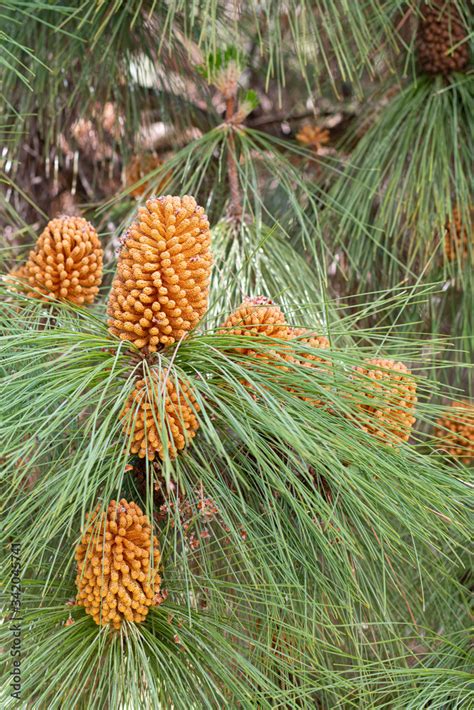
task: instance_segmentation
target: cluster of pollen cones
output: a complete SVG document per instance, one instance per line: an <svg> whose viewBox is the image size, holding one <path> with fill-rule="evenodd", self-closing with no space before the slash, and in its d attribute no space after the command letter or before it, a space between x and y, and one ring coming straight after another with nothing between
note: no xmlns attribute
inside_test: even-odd
<svg viewBox="0 0 474 710"><path fill-rule="evenodd" d="M305 328L297 328L287 324L285 316L281 309L269 299L263 296L248 298L228 317L219 330L219 334L228 334L249 338L248 346L234 348L235 352L245 356L251 356L271 365L281 372L287 370L286 364L293 363L308 367L316 367L317 363L322 363L321 359L311 354L305 357L291 344L297 342L308 345L312 348L325 350L329 348L329 341L325 336L315 335ZM267 339L274 338L284 342L279 342L275 349L259 350L257 338L262 342L262 336ZM302 395L303 400L309 399Z"/></svg>
<svg viewBox="0 0 474 710"><path fill-rule="evenodd" d="M139 210L137 218L123 236L116 274L108 301L108 324L110 333L133 344L146 355L181 342L197 326L207 311L212 260L209 221L192 196L168 196L150 198ZM98 292L102 277L102 249L96 230L84 218L63 216L49 221L26 262L9 275L34 297L50 297L78 304L91 304ZM150 369L150 375L138 377L121 414L125 434L129 437L131 452L150 459L176 456L194 437L198 429L199 405L190 383L170 371ZM290 344L300 343L314 350L329 350L327 337L288 324L281 308L263 295L246 299L221 325L218 333L243 337L245 342L234 350L237 355L253 357L282 371L290 363L307 368L322 368L327 360ZM412 375L402 362L369 359L353 371L353 378L362 397L354 398L356 413L349 417L365 431L392 446L408 440L415 420L416 384ZM471 430L456 410L454 419L440 421L439 438L444 427L446 449L454 457L471 460L469 445L458 443L461 438L472 440ZM469 249L469 237L458 210L454 210L452 221L445 226L445 249L447 258L453 260L460 250L464 255ZM268 338L279 340L274 349L261 346ZM307 130L300 139L307 142L315 136ZM325 406L323 399L310 399L316 406ZM427 15L432 18L435 10L431 8Z"/></svg>
<svg viewBox="0 0 474 710"><path fill-rule="evenodd" d="M414 413L416 402L416 383L409 370L403 363L390 360L366 360L363 366L355 368L353 378L357 383L357 389L363 393L355 402L356 415L351 414L350 419L368 433L389 445L397 445L409 439L412 427L415 421ZM312 353L305 354L291 347L291 342L298 341L314 349L329 350L329 340L324 336L312 334L304 328L296 328L287 324L285 317L280 308L264 297L246 299L237 310L228 317L219 332L246 337L249 341L248 346L234 348L240 355L273 360L276 367L282 369L286 363L296 363L301 366L321 369L325 364L325 360ZM264 354L256 348L256 338L263 336L290 342L287 347L283 341L274 352L269 352L267 348ZM317 406L325 406L324 399L311 399L304 396L301 398Z"/></svg>
<svg viewBox="0 0 474 710"><path fill-rule="evenodd" d="M360 367L355 368L354 380L363 399L358 399L357 406L361 413L360 424L363 430L390 445L396 445L409 439L412 427L415 422L414 412L417 400L416 393L416 383L409 370L403 363L385 359L369 359Z"/></svg>
<svg viewBox="0 0 474 710"><path fill-rule="evenodd" d="M143 458L148 454L148 459L154 460L156 452L161 459L165 459L165 450L172 459L186 446L195 435L199 425L195 414L199 412L199 406L189 385L183 380L171 375L168 371L152 372L151 378L138 380L120 416L124 419L124 431L131 439L130 451Z"/></svg>
<svg viewBox="0 0 474 710"><path fill-rule="evenodd" d="M153 353L180 342L196 327L207 311L212 260L210 248L211 238L208 219L193 197L162 196L150 198L138 211L138 217L124 235L108 305L108 324L110 333L133 344L145 354ZM198 428L197 414L199 407L191 387L187 382L167 372L151 371L151 376L138 378L122 413L124 431L131 441L131 452L154 460L156 453L162 460L167 455L173 459L194 436Z"/></svg>
<svg viewBox="0 0 474 710"><path fill-rule="evenodd" d="M181 340L195 327L207 310L210 275L212 262L209 223L202 207L198 206L194 198L189 196L181 197L164 196L149 199L144 207L139 208L137 220L132 224L124 236L116 273L109 299L108 311L110 332L122 339L133 342L137 348L152 352Z"/></svg>
<svg viewBox="0 0 474 710"><path fill-rule="evenodd" d="M142 358L180 343L199 323L207 311L212 260L208 219L193 197L162 196L149 199L123 237L116 274L108 301L108 325L110 333L133 344ZM160 595L160 549L149 520L135 503L124 500L111 501L106 512L92 511L76 551L78 602L97 623L119 629L124 621L142 622ZM200 408L192 385L172 370L151 365L141 369L121 415L123 430L129 440L131 452L143 458L175 458L196 435ZM12 274L38 297L52 297L78 304L93 303L102 279L102 249L95 229L83 218L61 217L50 221L24 264ZM281 308L263 295L247 299L219 326L218 335L238 336L241 340L230 348L243 366L250 358L279 374L295 365L323 372L330 360L328 337L288 324ZM353 407L347 417L362 430L393 447L409 439L415 419L416 381L404 363L383 359L368 359L350 372L354 388ZM450 456L469 462L474 459L474 409L472 404L460 403L438 421L437 437ZM321 399L310 399L293 384L284 386L307 402L332 411L323 398L330 384L321 387Z"/></svg>
<svg viewBox="0 0 474 710"><path fill-rule="evenodd" d="M158 571L160 553L157 539L153 535L149 519L135 503L124 500L111 501L106 512L95 511L88 515L88 523L76 552L77 571L76 584L78 590L77 601L98 625L111 625L118 630L123 621L141 623L146 617L160 588L160 577Z"/></svg>
<svg viewBox="0 0 474 710"><path fill-rule="evenodd" d="M80 305L91 304L98 293L102 278L103 251L97 233L93 226L83 218L62 216L50 221L38 239L35 246L31 251L25 263L10 273L10 277L17 281L31 296L53 298Z"/></svg>
<svg viewBox="0 0 474 710"><path fill-rule="evenodd" d="M196 327L207 311L212 260L209 223L204 211L191 196L168 196L150 198L138 211L138 217L123 236L116 273L108 301L108 324L110 333L133 344L146 355L180 342ZM199 406L190 383L168 371L150 369L150 375L138 377L121 414L124 432L130 439L131 452L143 457L174 458L192 440L198 428ZM49 223L25 263L13 275L33 287L37 293L77 303L91 303L98 291L102 275L102 249L94 228L83 218L60 217ZM246 299L224 322L218 332L244 337L248 344L234 349L238 355L255 357L282 370L290 363L318 369L325 361L312 353L306 355L290 344L298 342L313 349L328 350L329 342L326 337L288 324L282 310L265 296ZM372 385L364 404L357 405L362 414L359 424L363 429L390 444L408 440L414 419L413 411L416 400L416 388L412 377L403 364L385 361L367 361L366 366L356 369L355 375L369 380ZM262 338L276 338L279 342L275 349L262 348ZM321 407L325 402L318 399L311 402Z"/></svg>
<svg viewBox="0 0 474 710"><path fill-rule="evenodd" d="M453 402L444 415L437 420L437 428L435 432L437 439L438 447L445 452L452 458L468 465L474 462L474 404L468 401Z"/></svg>

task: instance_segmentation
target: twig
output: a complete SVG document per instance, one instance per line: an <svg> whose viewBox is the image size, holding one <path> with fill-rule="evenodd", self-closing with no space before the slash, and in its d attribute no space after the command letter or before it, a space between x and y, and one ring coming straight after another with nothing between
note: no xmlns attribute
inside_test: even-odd
<svg viewBox="0 0 474 710"><path fill-rule="evenodd" d="M265 114L257 118L251 120L247 122L247 125L252 128L264 125L270 125L274 123L278 123L285 121L297 120L309 117L315 115L314 109L292 115L288 115L288 113L281 113L270 115Z"/></svg>
<svg viewBox="0 0 474 710"><path fill-rule="evenodd" d="M316 114L313 108L299 113L290 114L284 113L278 113L269 115L265 114L256 118L246 122L246 125L250 128L265 127L276 123L280 123L284 121L288 123L311 117L314 118ZM346 116L351 117L355 112L342 104L336 104L330 108L319 110L318 115L321 116L331 116L341 111Z"/></svg>
<svg viewBox="0 0 474 710"><path fill-rule="evenodd" d="M226 121L228 124L228 150L229 154L228 165L228 172L231 200L230 215L235 221L240 222L242 218L242 208L238 175L237 161L236 157L235 142L234 127L231 125L235 110L235 95L226 99Z"/></svg>

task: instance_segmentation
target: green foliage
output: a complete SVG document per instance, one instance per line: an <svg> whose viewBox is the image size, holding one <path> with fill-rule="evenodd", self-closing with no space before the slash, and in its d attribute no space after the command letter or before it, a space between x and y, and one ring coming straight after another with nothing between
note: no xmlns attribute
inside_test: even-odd
<svg viewBox="0 0 474 710"><path fill-rule="evenodd" d="M27 690L39 703L62 704L75 686L63 682L72 667L84 668L81 684L85 705L90 692L110 701L137 703L139 697L187 708L191 692L198 706L219 698L259 697L268 708L276 696L291 704L320 692L329 703L341 702L348 688L337 670L339 653L356 669L363 664L367 691L392 644L402 649L406 643L395 625L403 607L416 626L431 628L440 607L451 599L469 536L466 483L427 450L421 439L419 447L385 448L359 429L348 417L367 395L349 374L371 350L347 343L348 323L329 332L333 348L326 352L295 344L298 360L276 369L270 360L235 355L247 339L208 331L197 334L168 354L156 354L148 367L169 369L190 381L200 405L200 431L184 456L147 467L147 489L152 492L152 476L176 481L189 497L198 485L214 500L226 526L196 552L190 549L179 517L161 529L160 540L164 554L164 585L174 600L153 611L143 627L122 629L122 639L98 630L80 609L71 609L74 625L63 628L68 613L67 600L73 596L73 551L85 513L97 504L134 491L133 478L125 470L129 456L119 417L137 369L125 347L107 335L101 316L67 306L48 307L24 297L10 295L3 322L2 345L3 380L0 399L4 468L5 533L13 540L22 539L23 565L31 570L32 600ZM429 422L437 412L429 404L430 384L420 376L419 418ZM53 638L62 669L49 666L50 682L35 687L44 671L44 655ZM416 343L391 342L383 335L385 352L416 358ZM358 636L360 626L373 626L375 662ZM257 352L271 357L288 344L263 340L255 345ZM323 358L319 368L304 369L297 362L313 355ZM459 628L465 610L450 601L453 624ZM143 498L143 507L152 515L157 512L152 495ZM122 679L111 687L107 681L112 668ZM198 601L205 589L206 611L199 611ZM146 678L135 668L146 657ZM38 587L41 591L41 609L34 608ZM274 648L274 638L281 638L282 652ZM304 312L293 316L297 324L304 322ZM316 407L312 402L323 399L327 407Z"/></svg>
<svg viewBox="0 0 474 710"><path fill-rule="evenodd" d="M3 590L11 584L11 543L21 542L23 638L21 707L310 708L465 708L472 703L469 614L472 467L448 459L433 430L449 402L472 396L473 322L472 246L445 257L446 224L458 213L468 236L472 233L472 73L443 77L420 76L415 54L420 5L413 0L221 2L143 1L100 3L5 0L0 3L2 172L0 261L2 274L19 265L50 217L65 209L80 212L97 227L104 249L104 279L97 302L87 309L25 295L11 279L0 281L0 456L3 535L0 574ZM137 206L155 193L193 194L210 218L214 260L208 312L190 337L151 356L108 334L106 307L121 237L136 216ZM88 512L122 497L136 502L151 520L162 550L161 597L142 624L124 623L119 632L98 625L75 603L75 552ZM126 436L121 415L138 377L149 385L154 374L188 382L197 400L197 435L177 458L140 459L129 452L134 429ZM389 447L366 431L386 405L390 389L354 372L370 357L405 362L417 384L416 422L408 442ZM252 338L252 354L243 355L250 338L221 332L222 323L248 295L269 297L282 309L289 325L328 338L329 349L317 349L301 339ZM1 667L1 707L20 707L11 695L9 656ZM304 125L327 132L322 144L304 147L293 139ZM165 446L171 436L160 399L152 417ZM231 65L234 95L224 96L219 79ZM133 157L146 168L130 181L126 174ZM469 3L458 0L469 43ZM10 624L0 629L0 647L11 647ZM212 515L203 514L202 500L211 501Z"/></svg>
<svg viewBox="0 0 474 710"><path fill-rule="evenodd" d="M429 275L445 274L459 279L468 278L470 259L456 260L451 263L443 258L444 235L447 221L453 221L453 211L458 209L468 234L472 232L470 204L470 158L474 150L470 120L474 103L471 82L460 75L453 84L446 86L441 79L420 79L404 88L390 103L374 125L370 126L352 154L350 170L336 182L332 192L335 202L345 208L335 230L330 216L328 227L344 245L349 258L350 278L354 284L372 270L386 274L393 284L405 276L415 278L422 272ZM464 265L466 274L459 268Z"/></svg>

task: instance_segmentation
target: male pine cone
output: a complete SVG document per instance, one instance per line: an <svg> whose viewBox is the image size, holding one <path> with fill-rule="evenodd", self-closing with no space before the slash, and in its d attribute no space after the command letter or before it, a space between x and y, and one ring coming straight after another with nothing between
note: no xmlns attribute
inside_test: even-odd
<svg viewBox="0 0 474 710"><path fill-rule="evenodd" d="M467 466L474 462L474 405L468 401L462 402L453 402L449 410L446 411L445 415L437 419L437 428L435 434L438 440L438 446L444 450L451 458L464 462Z"/></svg>
<svg viewBox="0 0 474 710"><path fill-rule="evenodd" d="M80 305L92 303L97 295L102 278L103 251L97 233L93 226L83 218L63 216L50 221L42 233L24 265L10 274L19 279L35 290L29 294L35 296L41 294Z"/></svg>
<svg viewBox="0 0 474 710"><path fill-rule="evenodd" d="M179 197L165 196L150 198L138 212L138 219L131 226L123 238L123 244L119 257L116 276L113 282L108 305L108 323L110 332L124 340L130 340L138 348L156 352L159 347L172 344L184 337L199 321L207 310L210 275L212 262L209 223L202 207L198 206L194 198L189 196Z"/></svg>
<svg viewBox="0 0 474 710"><path fill-rule="evenodd" d="M269 299L263 296L247 298L226 320L218 332L222 335L228 334L249 337L249 347L235 348L235 352L243 355L256 357L275 367L281 373L289 370L287 363L310 368L318 367L325 361L314 354L304 352L292 346L292 341L308 346L312 349L328 349L330 345L326 337L313 334L306 328L297 328L288 325L282 310ZM262 336L290 342L271 349L255 349L256 341ZM304 399L318 407L322 404L321 400L301 395L292 388L287 388Z"/></svg>
<svg viewBox="0 0 474 710"><path fill-rule="evenodd" d="M463 217L459 208L455 207L452 213L452 220L446 220L444 242L444 249L447 260L451 261L459 261L462 265L466 262L469 256L470 252L474 252L474 208L470 208L470 215L469 224L464 224Z"/></svg>
<svg viewBox="0 0 474 710"><path fill-rule="evenodd" d="M328 350L330 347L330 343L327 337L311 333L307 328L290 328L290 338L315 350ZM287 357L288 360L299 365L299 366L312 369L317 368L321 374L326 374L328 363L325 359L320 358L312 353L303 351L297 351L290 347L290 352ZM325 406L325 402L319 398L309 397L304 395L300 395L303 400L319 407Z"/></svg>
<svg viewBox="0 0 474 710"><path fill-rule="evenodd" d="M289 335L289 329L283 311L269 299L263 296L245 298L243 302L224 322L218 332L221 335L245 336L251 339L248 347L234 348L237 353L244 355L256 355L255 350L252 346L255 338L262 336L275 338L286 339Z"/></svg>
<svg viewBox="0 0 474 710"><path fill-rule="evenodd" d="M416 41L419 63L422 70L429 74L438 74L447 75L453 72L466 70L469 60L468 33L456 4L453 0L433 0L430 5L426 5L423 9Z"/></svg>
<svg viewBox="0 0 474 710"><path fill-rule="evenodd" d="M78 591L77 601L98 625L111 625L118 630L123 620L138 623L145 619L159 589L161 579L158 573L160 554L158 542L152 533L149 519L135 503L123 499L118 502L111 500L107 511L100 514L98 510L88 515L88 524L76 551L77 571L76 583Z"/></svg>
<svg viewBox="0 0 474 710"><path fill-rule="evenodd" d="M200 410L189 384L172 376L169 371L154 372L150 379L137 381L134 388L121 414L125 434L132 437L130 450L143 459L147 454L150 460L154 460L156 452L163 461L167 451L170 458L174 458L194 437L199 426L196 414Z"/></svg>
<svg viewBox="0 0 474 710"><path fill-rule="evenodd" d="M130 190L130 194L136 198L140 197L150 190L152 180L145 180L145 176L163 166L163 162L160 157L152 153L148 153L141 155L135 155L125 169L125 184ZM156 191L159 192L164 189L172 173L169 173L161 179L156 187Z"/></svg>
<svg viewBox="0 0 474 710"><path fill-rule="evenodd" d="M290 333L292 340L297 338L300 343L307 345L313 349L329 349L330 343L328 339L324 336L314 334L306 328L291 328ZM301 364L307 367L313 367L313 362L321 363L322 359L312 354L308 354L304 356L304 359L300 357Z"/></svg>
<svg viewBox="0 0 474 710"><path fill-rule="evenodd" d="M365 366L355 368L358 388L364 400L357 402L357 408L364 414L360 421L361 428L378 439L392 446L397 445L409 439L412 427L415 422L414 412L416 401L416 383L409 370L403 363L385 359L371 359L365 361Z"/></svg>

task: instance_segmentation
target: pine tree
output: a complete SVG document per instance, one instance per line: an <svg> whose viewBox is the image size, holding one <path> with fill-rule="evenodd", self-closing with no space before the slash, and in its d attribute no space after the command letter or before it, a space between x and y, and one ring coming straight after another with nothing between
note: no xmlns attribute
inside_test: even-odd
<svg viewBox="0 0 474 710"><path fill-rule="evenodd" d="M3 502L2 573L7 622L0 633L5 654L0 693L3 707L207 708L468 707L470 702L469 611L472 466L472 214L472 85L470 10L467 0L400 0L210 3L52 3L6 0L2 5L2 204L0 347L0 454Z"/></svg>

